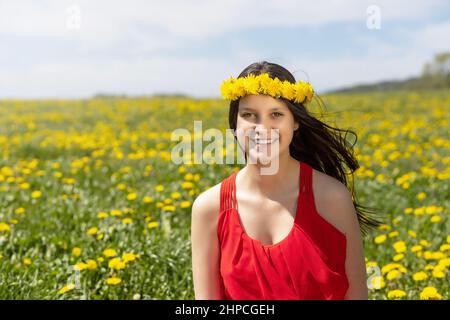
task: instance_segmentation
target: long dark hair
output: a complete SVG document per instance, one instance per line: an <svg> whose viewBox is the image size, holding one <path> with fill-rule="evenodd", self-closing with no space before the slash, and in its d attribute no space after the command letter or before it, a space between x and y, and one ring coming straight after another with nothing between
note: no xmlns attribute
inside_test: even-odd
<svg viewBox="0 0 450 320"><path fill-rule="evenodd" d="M292 113L295 120L301 125L294 133L293 138L289 147L290 155L295 159L306 163L315 169L335 178L341 182L347 187L348 185L344 168L344 163L349 169L352 176L352 186L351 191L355 208L361 231L365 238L369 230L379 226L382 223L374 217L378 209L369 208L358 203L354 188L353 172L357 170L360 166L353 152L353 147L357 140L357 136L355 132L351 130L344 130L330 126L314 117L311 114L302 103L296 103L281 97L280 99L284 101ZM276 77L282 81L286 80L292 83L296 82L294 76L285 68L277 64L264 61L251 64L240 73L238 77L244 77L251 74L256 75L267 73L272 78ZM230 101L229 118L229 125L231 129L236 130L237 124L237 118L239 107L239 100ZM346 138L348 133L355 135L355 142L351 145ZM319 104L319 106L323 105L322 100L315 94L314 98ZM340 132L346 132L343 138Z"/></svg>

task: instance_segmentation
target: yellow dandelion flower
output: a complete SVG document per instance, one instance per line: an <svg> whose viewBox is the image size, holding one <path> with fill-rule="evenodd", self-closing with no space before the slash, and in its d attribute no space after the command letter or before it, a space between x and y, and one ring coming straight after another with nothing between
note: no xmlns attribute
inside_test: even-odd
<svg viewBox="0 0 450 320"><path fill-rule="evenodd" d="M122 259L125 263L133 261L137 258L137 257L138 256L133 253L125 253L122 255Z"/></svg>
<svg viewBox="0 0 450 320"><path fill-rule="evenodd" d="M109 257L114 257L118 254L117 253L114 249L105 249L103 252L104 256Z"/></svg>
<svg viewBox="0 0 450 320"><path fill-rule="evenodd" d="M143 202L145 203L149 203L153 202L153 198L148 196L147 196L143 198Z"/></svg>
<svg viewBox="0 0 450 320"><path fill-rule="evenodd" d="M392 270L387 273L386 278L389 280L393 280L399 278L401 275L400 271L396 270Z"/></svg>
<svg viewBox="0 0 450 320"><path fill-rule="evenodd" d="M128 193L127 200L132 201L136 199L137 198L137 194L135 193L130 193L129 195Z"/></svg>
<svg viewBox="0 0 450 320"><path fill-rule="evenodd" d="M34 199L40 198L42 194L42 192L40 191L34 191L31 193L31 197Z"/></svg>
<svg viewBox="0 0 450 320"><path fill-rule="evenodd" d="M418 207L420 208L415 208L414 211L414 215L419 216L425 214L425 208L423 207Z"/></svg>
<svg viewBox="0 0 450 320"><path fill-rule="evenodd" d="M402 260L404 258L404 254L402 253L398 254L396 254L393 258L393 260L397 262L398 261Z"/></svg>
<svg viewBox="0 0 450 320"><path fill-rule="evenodd" d="M414 273L413 276L413 280L416 281L422 281L428 278L428 276L425 272L421 271Z"/></svg>
<svg viewBox="0 0 450 320"><path fill-rule="evenodd" d="M450 258L443 258L445 259L441 259L438 264L439 265L443 267L444 268L446 268L450 266Z"/></svg>
<svg viewBox="0 0 450 320"><path fill-rule="evenodd" d="M64 294L74 289L75 287L76 286L72 283L68 284L62 287L58 292L60 294Z"/></svg>
<svg viewBox="0 0 450 320"><path fill-rule="evenodd" d="M130 218L124 218L122 221L123 224L127 225L132 223L134 221Z"/></svg>
<svg viewBox="0 0 450 320"><path fill-rule="evenodd" d="M78 263L73 266L74 270L82 271L83 270L87 268L87 264L83 262L80 262Z"/></svg>
<svg viewBox="0 0 450 320"><path fill-rule="evenodd" d="M378 229L383 231L388 230L392 229L391 228L389 225L385 224L380 224L382 225L379 225Z"/></svg>
<svg viewBox="0 0 450 320"><path fill-rule="evenodd" d="M374 276L370 278L370 283L372 288L378 290L384 288L386 285L383 277L381 276Z"/></svg>
<svg viewBox="0 0 450 320"><path fill-rule="evenodd" d="M121 216L123 214L121 210L114 209L110 211L110 214L113 216Z"/></svg>
<svg viewBox="0 0 450 320"><path fill-rule="evenodd" d="M427 193L421 192L417 194L416 197L418 200L422 200L426 198L426 194Z"/></svg>
<svg viewBox="0 0 450 320"><path fill-rule="evenodd" d="M380 244L386 241L387 237L387 236L383 234L384 235L380 235L376 237L375 237L374 241L376 244Z"/></svg>
<svg viewBox="0 0 450 320"><path fill-rule="evenodd" d="M435 216L432 216L430 220L432 223L436 223L441 221L442 220L441 216L437 215L433 215Z"/></svg>
<svg viewBox="0 0 450 320"><path fill-rule="evenodd" d="M114 258L109 261L108 266L111 270L112 269L120 270L125 268L125 263L119 258Z"/></svg>
<svg viewBox="0 0 450 320"><path fill-rule="evenodd" d="M413 238L416 238L417 236L416 232L412 230L408 230L408 235Z"/></svg>
<svg viewBox="0 0 450 320"><path fill-rule="evenodd" d="M77 247L74 247L72 250L72 255L77 257L80 256L81 252L81 248Z"/></svg>
<svg viewBox="0 0 450 320"><path fill-rule="evenodd" d="M431 286L427 286L421 291L420 295L420 299L423 300L441 300L442 296L437 292L437 289Z"/></svg>
<svg viewBox="0 0 450 320"><path fill-rule="evenodd" d="M223 81L221 85L220 86L220 90L221 94L225 99L230 100L234 100L236 99L233 88L233 84L235 83L235 79L231 77L228 79Z"/></svg>
<svg viewBox="0 0 450 320"><path fill-rule="evenodd" d="M111 277L106 280L106 283L109 285L116 285L120 284L122 280L120 278L116 277Z"/></svg>
<svg viewBox="0 0 450 320"><path fill-rule="evenodd" d="M425 251L424 254L424 258L427 260L437 260L445 258L445 254L442 252L436 251L438 252L433 252Z"/></svg>
<svg viewBox="0 0 450 320"><path fill-rule="evenodd" d="M151 228L155 228L158 227L158 222L154 221L153 222L149 222L147 225L147 227L151 229Z"/></svg>
<svg viewBox="0 0 450 320"><path fill-rule="evenodd" d="M419 243L421 245L425 247L429 246L429 242L428 241L423 239L424 240L420 240Z"/></svg>
<svg viewBox="0 0 450 320"><path fill-rule="evenodd" d="M119 190L125 190L127 186L125 185L126 184L120 183L115 187Z"/></svg>
<svg viewBox="0 0 450 320"><path fill-rule="evenodd" d="M292 83L286 80L284 80L281 87L282 95L285 98L289 100L293 100L295 96L295 91L294 87Z"/></svg>
<svg viewBox="0 0 450 320"><path fill-rule="evenodd" d="M104 212L99 212L97 215L98 218L100 219L104 219L108 217L109 216L108 213Z"/></svg>
<svg viewBox="0 0 450 320"><path fill-rule="evenodd" d="M163 192L164 190L164 186L162 185L159 185L155 186L155 191L159 192Z"/></svg>
<svg viewBox="0 0 450 320"><path fill-rule="evenodd" d="M432 272L432 276L435 278L444 278L445 274L444 270L440 268L436 268L438 267L434 268Z"/></svg>
<svg viewBox="0 0 450 320"><path fill-rule="evenodd" d="M268 84L268 85L266 89L267 94L273 97L280 97L282 92L282 83L278 78L277 78L272 79Z"/></svg>
<svg viewBox="0 0 450 320"><path fill-rule="evenodd" d="M439 212L439 208L436 206L427 206L425 209L426 214L433 214Z"/></svg>
<svg viewBox="0 0 450 320"><path fill-rule="evenodd" d="M194 186L194 184L192 182L186 181L182 183L181 186L184 189L188 190L193 188Z"/></svg>
<svg viewBox="0 0 450 320"><path fill-rule="evenodd" d="M181 197L181 193L177 192L173 192L172 194L171 192L171 198L176 199L180 199Z"/></svg>
<svg viewBox="0 0 450 320"><path fill-rule="evenodd" d="M96 270L97 268L97 264L95 260L91 259L89 259L88 261L87 259L86 265L87 269L92 270Z"/></svg>
<svg viewBox="0 0 450 320"><path fill-rule="evenodd" d="M0 222L0 232L9 232L11 229L9 225L3 222Z"/></svg>
<svg viewBox="0 0 450 320"><path fill-rule="evenodd" d="M399 234L399 232L398 231L395 231L391 232L388 234L389 238L397 237Z"/></svg>
<svg viewBox="0 0 450 320"><path fill-rule="evenodd" d="M297 103L302 103L306 98L304 87L304 83L303 82L299 82L294 85L295 94L294 99L294 101Z"/></svg>
<svg viewBox="0 0 450 320"><path fill-rule="evenodd" d="M404 211L405 214L411 214L413 212L413 208L407 207L409 208L405 208Z"/></svg>
<svg viewBox="0 0 450 320"><path fill-rule="evenodd" d="M398 241L393 244L393 247L397 253L401 253L405 252L407 248L406 249L406 245L404 241Z"/></svg>
<svg viewBox="0 0 450 320"><path fill-rule="evenodd" d="M182 201L180 204L180 208L185 209L185 208L189 208L191 206L191 202L189 201Z"/></svg>
<svg viewBox="0 0 450 320"><path fill-rule="evenodd" d="M260 74L257 78L259 79L259 88L258 93L267 94L268 94L267 89L267 88L270 84L272 82L272 78L266 73L262 73L264 74Z"/></svg>
<svg viewBox="0 0 450 320"><path fill-rule="evenodd" d="M388 292L388 299L400 299L406 296L406 292L401 290L392 290Z"/></svg>
<svg viewBox="0 0 450 320"><path fill-rule="evenodd" d="M98 230L98 228L96 227L92 227L87 230L87 234L92 236L93 235L97 234Z"/></svg>
<svg viewBox="0 0 450 320"><path fill-rule="evenodd" d="M175 206L171 205L167 205L163 207L162 210L168 212L175 212L176 208Z"/></svg>
<svg viewBox="0 0 450 320"><path fill-rule="evenodd" d="M25 209L22 207L18 207L20 208L16 208L15 211L16 214L20 215L25 213Z"/></svg>
<svg viewBox="0 0 450 320"><path fill-rule="evenodd" d="M259 82L255 75L253 74L251 74L246 77L246 81L244 83L244 88L246 93L249 94L258 94L259 86Z"/></svg>

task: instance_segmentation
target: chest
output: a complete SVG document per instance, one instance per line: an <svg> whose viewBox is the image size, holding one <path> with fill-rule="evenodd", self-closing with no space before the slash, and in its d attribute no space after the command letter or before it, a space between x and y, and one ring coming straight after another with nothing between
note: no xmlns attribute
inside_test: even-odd
<svg viewBox="0 0 450 320"><path fill-rule="evenodd" d="M270 199L263 197L257 197L247 194L237 195L238 215L240 224L244 232L250 237L259 241L264 245L271 245L282 241L289 233L293 228L295 219L298 211L298 191L292 192L276 199Z"/></svg>
<svg viewBox="0 0 450 320"><path fill-rule="evenodd" d="M249 237L259 241L264 245L272 245L280 242L288 236L294 226L295 221L300 211L300 197L304 197L304 194L300 195L298 189L272 199L265 197L259 197L245 191L236 194L236 198L238 209L238 216L240 225L243 230ZM321 208L320 182L317 181L312 197L318 210Z"/></svg>

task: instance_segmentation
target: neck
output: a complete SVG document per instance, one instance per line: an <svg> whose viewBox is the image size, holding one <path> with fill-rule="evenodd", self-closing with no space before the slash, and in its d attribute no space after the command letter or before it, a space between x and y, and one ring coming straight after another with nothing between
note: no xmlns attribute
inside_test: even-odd
<svg viewBox="0 0 450 320"><path fill-rule="evenodd" d="M283 157L280 153L278 170L274 170L274 173L266 175L261 173L261 167L268 167L268 165L254 164L247 164L242 170L243 184L249 189L254 191L254 193L266 196L277 194L282 194L296 187L298 183L299 162L288 154Z"/></svg>

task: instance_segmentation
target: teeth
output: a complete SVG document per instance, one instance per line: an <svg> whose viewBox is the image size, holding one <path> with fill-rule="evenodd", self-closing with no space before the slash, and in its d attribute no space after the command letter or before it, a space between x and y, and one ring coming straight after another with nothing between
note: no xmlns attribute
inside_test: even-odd
<svg viewBox="0 0 450 320"><path fill-rule="evenodd" d="M268 144L272 143L276 141L276 139L268 140L256 139L258 140L252 140L254 141L258 144Z"/></svg>

